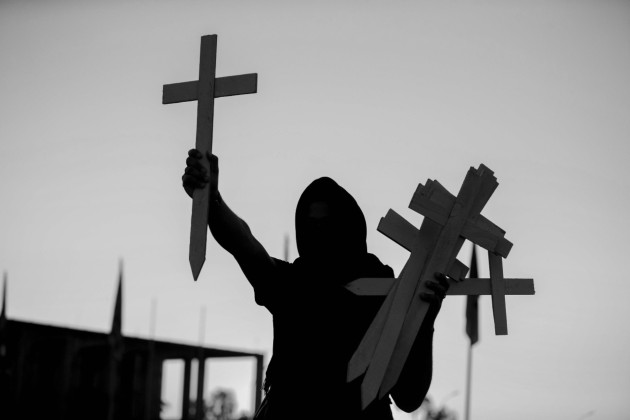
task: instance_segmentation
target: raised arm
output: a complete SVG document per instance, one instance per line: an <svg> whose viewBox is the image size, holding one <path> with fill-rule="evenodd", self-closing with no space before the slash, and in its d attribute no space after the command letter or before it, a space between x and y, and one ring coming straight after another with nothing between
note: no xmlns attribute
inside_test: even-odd
<svg viewBox="0 0 630 420"><path fill-rule="evenodd" d="M209 175L201 163L203 156L197 149L191 149L186 160L186 168L182 180L185 191L191 197L195 188L203 188L210 181L211 187L209 227L214 238L223 248L234 256L248 280L255 287L273 268L275 263L261 244L253 235L247 223L235 214L223 200L218 188L219 169L218 164L218 158L214 155L207 156L210 162L210 173Z"/></svg>

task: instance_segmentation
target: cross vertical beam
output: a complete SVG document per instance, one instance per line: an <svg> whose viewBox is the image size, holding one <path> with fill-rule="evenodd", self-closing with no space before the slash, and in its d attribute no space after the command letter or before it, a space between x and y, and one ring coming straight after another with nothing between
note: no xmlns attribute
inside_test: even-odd
<svg viewBox="0 0 630 420"><path fill-rule="evenodd" d="M197 100L196 149L200 151L203 157L201 163L209 174L210 166L207 155L212 153L213 133L214 98L219 97L256 93L257 89L257 74L248 74L215 78L217 45L217 35L206 35L201 38L199 77L198 81L192 81L163 85L163 104L169 104ZM193 193L189 255L189 260L194 279L197 280L205 260L209 211L210 185L209 183L202 189L195 189Z"/></svg>
<svg viewBox="0 0 630 420"><path fill-rule="evenodd" d="M481 164L478 170L471 168L467 174L458 194L452 205L447 221L441 231L437 242L426 265L422 270L415 294L417 296L425 288L424 284L437 272L447 273L454 262L459 251L464 241L461 232L468 219L479 214L498 185L492 171ZM379 392L379 397L383 397L393 388L399 377L427 312L429 304L417 298L408 308L402 329L405 333L399 336L393 350L388 367L383 377ZM439 183L432 183L432 190L438 193L441 189Z"/></svg>
<svg viewBox="0 0 630 420"><path fill-rule="evenodd" d="M205 154L212 152L212 144L214 100L214 85L216 61L217 35L210 35L201 37L201 45L197 105L196 149L200 151L203 157L202 164L209 175L210 167ZM193 193L193 206L192 210L189 255L189 259L194 279L197 280L205 259L207 239L207 231L210 190L210 183L207 183L203 189L195 189Z"/></svg>
<svg viewBox="0 0 630 420"><path fill-rule="evenodd" d="M488 252L489 260L490 278L492 293L492 300L493 314L495 326L495 335L507 335L508 333L507 327L506 304L505 300L506 290L506 285L503 276L502 258L492 252Z"/></svg>

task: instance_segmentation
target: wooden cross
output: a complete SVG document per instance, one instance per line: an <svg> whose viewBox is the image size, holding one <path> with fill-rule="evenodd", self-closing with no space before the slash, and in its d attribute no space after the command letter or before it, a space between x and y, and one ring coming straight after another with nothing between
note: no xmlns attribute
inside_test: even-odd
<svg viewBox="0 0 630 420"><path fill-rule="evenodd" d="M436 181L428 180L425 186L419 184L409 207L425 217L419 230L391 209L379 224L378 230L412 253L398 279L381 279L369 278L359 279L347 285L348 290L359 295L386 295L385 300L348 365L347 380L352 381L365 373L361 387L362 407L367 407L376 397L383 398L396 384L429 307L428 303L418 298L420 293L427 291L426 281L432 279L435 272L445 273L459 282L451 285L448 294L492 294L496 334L507 334L505 294L534 294L533 279L503 279L502 258L507 257L512 246L504 237L505 232L480 214L483 208L498 185L492 171L480 164L479 169L470 169L456 198ZM490 262L490 279L469 279L461 283L469 269L456 258L465 238L488 250Z"/></svg>
<svg viewBox="0 0 630 420"><path fill-rule="evenodd" d="M163 85L163 104L167 104L198 100L197 117L196 146L203 156L202 164L210 174L209 162L206 155L212 153L213 113L214 109L214 98L244 94L257 93L257 74L246 74L219 78L215 78L217 42L217 35L207 35L201 37L201 47L199 73L199 80ZM192 209L189 260L195 281L198 277L205 260L206 249L210 187L209 182L204 189L195 189L193 195L193 205Z"/></svg>

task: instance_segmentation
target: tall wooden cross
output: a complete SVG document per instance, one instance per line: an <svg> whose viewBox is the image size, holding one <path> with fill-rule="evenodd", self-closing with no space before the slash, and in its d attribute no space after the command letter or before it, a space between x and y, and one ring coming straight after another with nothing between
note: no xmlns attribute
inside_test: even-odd
<svg viewBox="0 0 630 420"><path fill-rule="evenodd" d="M217 35L207 35L201 37L201 47L199 73L199 80L163 85L163 104L169 104L197 100L197 118L196 147L203 156L202 164L210 174L209 162L206 155L212 153L212 145L214 98L244 94L257 93L257 74L247 74L215 78L217 42ZM193 205L192 209L189 260L194 277L196 281L205 261L210 190L210 183L203 189L196 189L193 194Z"/></svg>
<svg viewBox="0 0 630 420"><path fill-rule="evenodd" d="M496 334L507 334L505 294L534 294L533 279L503 279L502 260L509 254L512 244L504 238L505 232L480 214L483 208L498 185L492 171L480 164L479 169L470 169L456 198L436 181L428 180L425 186L419 184L409 207L425 217L419 230L391 209L379 224L378 230L412 253L398 279L367 278L359 279L347 285L348 289L357 295L385 295L385 300L348 365L347 380L352 381L365 373L361 386L362 406L366 407L375 399L384 397L396 384L430 305L418 298L420 293L427 291L426 282L432 278L435 272L445 273L458 281L449 287L448 295L491 294L492 298ZM456 258L465 238L488 250L490 263L490 279L463 279L469 269Z"/></svg>

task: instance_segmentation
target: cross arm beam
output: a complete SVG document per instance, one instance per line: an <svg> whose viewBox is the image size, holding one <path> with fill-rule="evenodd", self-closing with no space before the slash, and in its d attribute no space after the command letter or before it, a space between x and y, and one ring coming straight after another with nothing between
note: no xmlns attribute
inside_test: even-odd
<svg viewBox="0 0 630 420"><path fill-rule="evenodd" d="M388 294L395 283L398 279L394 278L360 278L346 285L346 288L354 294L361 296L384 296ZM447 295L452 296L481 295L492 295L491 278L468 278L463 281L449 281L449 287ZM534 295L535 291L533 279L525 278L505 278L505 295Z"/></svg>
<svg viewBox="0 0 630 420"><path fill-rule="evenodd" d="M420 183L412 198L409 208L433 220L443 226L447 223L451 209L455 202L455 197L436 181L428 180L425 187ZM510 241L504 238L506 232L480 214L476 214L469 219L462 228L461 235L466 238L482 247L503 257L507 257L513 245Z"/></svg>
<svg viewBox="0 0 630 420"><path fill-rule="evenodd" d="M492 291L491 278L470 278L460 282L451 282L447 295L491 295ZM535 292L533 279L513 278L505 278L505 295L534 295Z"/></svg>
<svg viewBox="0 0 630 420"><path fill-rule="evenodd" d="M385 296L391 291L393 286L398 280L397 278L359 278L349 283L345 286L347 290L351 291L353 294L363 296ZM455 280L450 281L451 287L460 283L468 271L468 267L458 260L455 260L448 274L448 276Z"/></svg>
<svg viewBox="0 0 630 420"><path fill-rule="evenodd" d="M508 335L505 297L506 291L506 286L503 275L502 259L501 257L490 252L489 254L490 281L492 292L492 304L495 329L495 335Z"/></svg>
<svg viewBox="0 0 630 420"><path fill-rule="evenodd" d="M461 231L469 218L479 214L489 199L498 184L492 172L482 164L478 169L472 168L468 171L455 201L449 213L448 221L443 227L431 256L422 271L418 291L421 291L426 280L438 271L448 271L448 267L453 263L463 242ZM372 378L382 378L378 393L379 397L384 397L393 387L397 382L427 311L429 304L416 298L408 309L402 329L404 333L400 334L392 353L384 376L373 374ZM362 396L365 402L371 400L370 372L368 369L362 385ZM439 190L439 184L435 184L434 189Z"/></svg>
<svg viewBox="0 0 630 420"><path fill-rule="evenodd" d="M377 230L384 235L402 247L411 252L418 235L419 229L415 228L412 224L392 209L390 209L387 213L385 217L381 218Z"/></svg>
<svg viewBox="0 0 630 420"><path fill-rule="evenodd" d="M246 94L257 93L257 73L251 73L249 74L221 77L215 79L214 94L214 98ZM190 81L186 82L176 83L163 85L163 95L162 104L169 104L198 100L198 81Z"/></svg>

